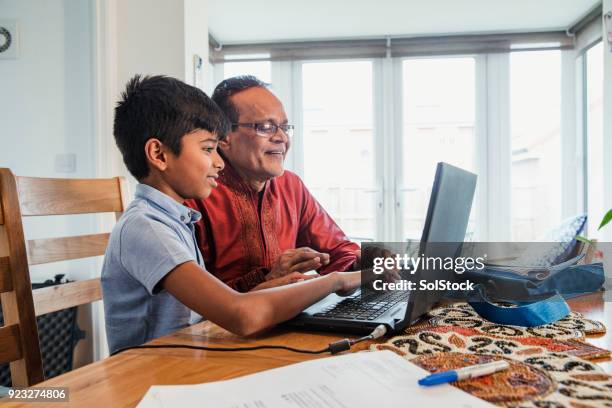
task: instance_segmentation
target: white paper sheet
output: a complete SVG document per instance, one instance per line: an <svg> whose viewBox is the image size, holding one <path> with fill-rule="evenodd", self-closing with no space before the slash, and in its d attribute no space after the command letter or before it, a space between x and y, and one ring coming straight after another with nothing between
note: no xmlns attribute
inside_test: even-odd
<svg viewBox="0 0 612 408"><path fill-rule="evenodd" d="M450 385L420 387L416 381L429 373L390 351L354 353L304 362L270 370L230 380L194 385L166 386L152 386L138 406L142 408L190 407L241 408L316 408L405 407L409 406L474 408L493 406Z"/></svg>

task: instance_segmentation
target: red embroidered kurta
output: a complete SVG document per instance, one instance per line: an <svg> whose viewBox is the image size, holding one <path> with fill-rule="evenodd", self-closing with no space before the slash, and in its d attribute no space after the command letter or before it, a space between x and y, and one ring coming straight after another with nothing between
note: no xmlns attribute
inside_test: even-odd
<svg viewBox="0 0 612 408"><path fill-rule="evenodd" d="M218 186L206 200L188 200L186 204L202 213L202 220L196 224L196 237L204 258L206 269L234 289L245 292L264 281L275 259L287 249L307 247L330 255L330 262L318 271L323 274L333 271L347 271L357 259L358 245L348 240L344 233L310 193L297 175L288 171L266 183L263 193L257 193L237 175L226 161L226 167L220 174ZM260 194L262 206L258 209Z"/></svg>

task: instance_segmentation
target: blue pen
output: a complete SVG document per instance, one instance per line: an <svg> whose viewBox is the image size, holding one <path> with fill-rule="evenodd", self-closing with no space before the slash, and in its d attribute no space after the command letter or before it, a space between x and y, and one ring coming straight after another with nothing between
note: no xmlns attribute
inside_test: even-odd
<svg viewBox="0 0 612 408"><path fill-rule="evenodd" d="M417 384L424 386L430 386L468 379L490 374L505 370L509 367L509 363L503 359L498 361L465 367L455 370L451 370L433 374L419 380Z"/></svg>

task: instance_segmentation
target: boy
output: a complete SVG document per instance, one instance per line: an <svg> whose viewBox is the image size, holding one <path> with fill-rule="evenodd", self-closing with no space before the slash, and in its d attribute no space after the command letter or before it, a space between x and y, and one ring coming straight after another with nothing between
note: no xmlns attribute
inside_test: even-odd
<svg viewBox="0 0 612 408"><path fill-rule="evenodd" d="M127 168L138 181L134 199L113 230L106 253L102 273L102 279L107 335L110 351L141 344L189 325L190 309L240 336L253 334L292 317L311 304L333 292L345 293L357 288L360 280L359 272L335 273L287 286L247 293L238 293L207 272L194 236L194 223L201 218L201 214L181 204L188 198L202 199L209 195L224 164L217 152L217 142L224 137L228 126L220 110L203 92L176 79L162 76L144 77L137 76L129 81L115 112L114 136ZM288 275L289 282L296 277Z"/></svg>

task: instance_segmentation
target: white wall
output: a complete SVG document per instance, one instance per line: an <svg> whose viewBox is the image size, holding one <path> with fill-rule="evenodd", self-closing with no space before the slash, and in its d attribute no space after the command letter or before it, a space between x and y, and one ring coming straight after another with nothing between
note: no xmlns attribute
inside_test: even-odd
<svg viewBox="0 0 612 408"><path fill-rule="evenodd" d="M185 74L183 52L183 14L183 1L153 0L130 0L117 2L117 58L118 80L119 84L125 84L135 73L146 74L163 74L182 79Z"/></svg>
<svg viewBox="0 0 612 408"><path fill-rule="evenodd" d="M193 55L197 54L207 62L208 56L208 28L206 8L208 2L201 0L130 0L117 2L116 14L117 22L117 51L118 83L123 84L136 73L147 74L162 74L172 76L191 84L193 83Z"/></svg>
<svg viewBox="0 0 612 408"><path fill-rule="evenodd" d="M20 56L16 59L0 60L0 87L2 94L0 101L0 115L2 146L0 150L0 165L13 169L15 173L22 175L62 177L67 174L57 172L54 167L55 155L70 153L77 155L76 170L71 176L94 176L93 149L92 88L91 27L90 22L91 2L86 0L26 0L20 1L0 0L0 18L18 20L20 37Z"/></svg>
<svg viewBox="0 0 612 408"><path fill-rule="evenodd" d="M20 53L17 59L0 61L0 86L3 96L0 100L1 145L0 154L0 166L9 168L17 175L47 177L95 177L93 115L92 34L90 21L91 2L76 0L50 1L40 0L10 1L0 0L0 17L18 20L20 36ZM65 217L54 217L48 220L26 219L26 238L41 238L53 235L73 235L89 231L94 225L93 218L84 216L73 222ZM59 172L55 165L56 155L71 154L76 157L76 166L73 172ZM36 274L46 268L33 268L33 281L67 270L61 266L48 273Z"/></svg>
<svg viewBox="0 0 612 408"><path fill-rule="evenodd" d="M604 91L603 102L604 122L603 126L604 142L604 208L608 209L612 208L612 113L612 75L612 49L610 43L607 42L605 28L604 26L603 39L604 37ZM612 224L605 228L604 236L604 240L608 242L612 242ZM603 15L612 10L612 0L603 0Z"/></svg>
<svg viewBox="0 0 612 408"><path fill-rule="evenodd" d="M208 40L208 25L207 4L207 0L184 0L184 49L185 71L184 81L192 85L196 85L205 90L207 89L209 76L207 70L210 65L208 62L209 47ZM203 62L201 71L197 73L197 84L194 80L194 55L198 55Z"/></svg>
<svg viewBox="0 0 612 408"><path fill-rule="evenodd" d="M19 54L17 58L0 60L0 147L0 167L9 167L16 175L46 177L96 177L95 162L93 55L92 0L24 0L20 1L0 0L0 19L17 19L19 27ZM96 216L50 217L24 220L26 239L94 233L98 230ZM32 282L39 282L63 272L69 279L86 279L100 274L95 260L83 260L30 267ZM79 343L75 362L77 366L91 359L91 320L88 313L81 313L79 325L88 331L89 341ZM75 156L76 165L73 171L61 171L55 164L57 156L66 154Z"/></svg>
<svg viewBox="0 0 612 408"><path fill-rule="evenodd" d="M20 51L17 59L0 61L0 88L3 96L0 100L0 146L0 166L10 168L16 175L46 177L95 177L93 107L92 37L91 21L92 2L80 0L59 0L55 1L37 0L12 1L0 0L0 18L17 19L19 25ZM71 217L49 217L45 219L25 219L26 238L43 238L52 236L75 235L95 232L96 218L89 216ZM92 274L82 267L90 265L86 263L57 264L31 268L32 281L40 281L57 273L67 273L71 279L87 278ZM55 166L56 155L73 154L76 159L75 171L63 172Z"/></svg>

